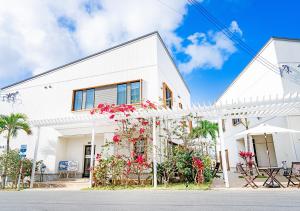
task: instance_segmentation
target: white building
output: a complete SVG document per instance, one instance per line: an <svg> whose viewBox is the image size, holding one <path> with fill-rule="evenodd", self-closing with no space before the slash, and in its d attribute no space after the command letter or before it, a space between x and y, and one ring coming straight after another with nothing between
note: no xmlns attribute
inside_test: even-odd
<svg viewBox="0 0 300 211"><path fill-rule="evenodd" d="M131 104L137 104L144 100L148 100L158 103L162 103L171 108L185 108L190 107L190 94L188 88L178 70L159 34L154 32L84 58L8 86L1 89L1 95L18 92L18 100L13 104L0 102L0 114L7 114L14 112L24 113L32 120L52 119L80 115L88 112L92 108L100 103ZM40 132L40 142L37 156L37 160L43 160L47 167L47 173L56 175L59 161L79 161L79 174L88 176L89 158L91 142L91 128L84 124L75 124L73 125L60 125L52 127L41 127ZM19 148L21 144L26 144L28 148L27 157L32 158L37 135L35 127L32 135L28 136L20 132L17 138L11 141L11 148ZM96 128L95 149L98 154L106 140L111 140L114 131L110 124ZM0 145L5 145L5 140L1 136Z"/></svg>
<svg viewBox="0 0 300 211"><path fill-rule="evenodd" d="M238 99L248 98L267 97L271 96L273 99L277 95L283 95L296 92L300 92L300 39L289 39L272 37L232 83L216 102L223 103ZM273 166L281 166L283 161L287 161L288 165L293 161L300 161L300 136L296 134L275 134L268 136L268 146L270 150L271 162ZM230 167L235 167L236 163L241 161L238 154L239 151L243 151L247 149L245 138L238 138L234 135L246 129L242 123L245 119L235 119L231 121L227 120L223 127L226 148L228 151L228 158ZM300 116L286 116L284 117L262 118L254 118L248 119L250 128L256 126L261 123L265 123L286 128L300 130ZM268 159L266 151L266 147L263 135L251 137L249 148L255 153L255 159L259 167L268 166Z"/></svg>

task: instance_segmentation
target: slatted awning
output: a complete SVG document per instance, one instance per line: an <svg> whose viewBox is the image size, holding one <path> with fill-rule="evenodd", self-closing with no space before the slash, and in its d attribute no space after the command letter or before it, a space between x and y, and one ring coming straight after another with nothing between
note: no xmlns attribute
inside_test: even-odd
<svg viewBox="0 0 300 211"><path fill-rule="evenodd" d="M160 107L156 110L136 110L130 117L120 116L116 118L149 118L153 117L167 119L177 119L191 115L194 116L201 117L204 119L216 120L223 119L244 118L259 117L275 117L291 115L300 115L300 94L296 93L292 94L288 94L284 96L274 96L238 99L222 103L218 103L207 105L193 105L191 108L174 110L167 109ZM29 122L34 126L50 126L71 124L96 122L102 124L112 123L108 116L102 115L91 115L89 112L84 114L72 114L55 118L32 120Z"/></svg>

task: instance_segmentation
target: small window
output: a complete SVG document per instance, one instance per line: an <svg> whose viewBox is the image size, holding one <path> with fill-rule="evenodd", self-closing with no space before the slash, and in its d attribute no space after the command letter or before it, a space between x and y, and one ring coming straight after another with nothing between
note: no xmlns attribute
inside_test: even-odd
<svg viewBox="0 0 300 211"><path fill-rule="evenodd" d="M172 109L173 103L173 97L172 92L166 84L164 84L163 89L164 93L163 97L164 95L164 102L165 106L171 109Z"/></svg>
<svg viewBox="0 0 300 211"><path fill-rule="evenodd" d="M226 123L224 119L223 118L221 124L222 122L222 129L224 133L226 130L225 123Z"/></svg>
<svg viewBox="0 0 300 211"><path fill-rule="evenodd" d="M134 82L130 84L130 91L131 89L130 94L131 94L130 99L130 103L132 104L141 102L140 101L140 82Z"/></svg>
<svg viewBox="0 0 300 211"><path fill-rule="evenodd" d="M134 144L134 148L135 156L144 155L145 155L146 149L146 141L144 140L140 140L138 141Z"/></svg>
<svg viewBox="0 0 300 211"><path fill-rule="evenodd" d="M86 98L85 105L85 109L90 109L94 107L94 102L95 90L93 89L88 89L90 90L86 90Z"/></svg>
<svg viewBox="0 0 300 211"><path fill-rule="evenodd" d="M118 85L117 86L117 104L119 105L123 104L127 104L127 84L120 84Z"/></svg>
<svg viewBox="0 0 300 211"><path fill-rule="evenodd" d="M83 99L82 101L83 97L83 91L79 90L80 91L76 91L74 97L74 109L75 111L83 109L82 108L82 103Z"/></svg>
<svg viewBox="0 0 300 211"><path fill-rule="evenodd" d="M241 119L239 118L235 118L237 119L232 119L232 123L234 127L235 126L241 123Z"/></svg>
<svg viewBox="0 0 300 211"><path fill-rule="evenodd" d="M182 109L183 109L183 107L182 103L179 103L179 108Z"/></svg>

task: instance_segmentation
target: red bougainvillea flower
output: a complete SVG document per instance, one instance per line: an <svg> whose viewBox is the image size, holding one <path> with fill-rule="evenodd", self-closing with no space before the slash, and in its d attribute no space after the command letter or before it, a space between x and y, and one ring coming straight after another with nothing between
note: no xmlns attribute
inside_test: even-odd
<svg viewBox="0 0 300 211"><path fill-rule="evenodd" d="M202 160L196 157L191 158L193 159L193 166L198 170L203 170L204 169L204 165L202 161L200 161Z"/></svg>
<svg viewBox="0 0 300 211"><path fill-rule="evenodd" d="M108 117L111 119L112 119L116 116L113 114L110 116Z"/></svg>
<svg viewBox="0 0 300 211"><path fill-rule="evenodd" d="M147 121L142 121L142 125L145 126L149 124L149 122Z"/></svg>
<svg viewBox="0 0 300 211"><path fill-rule="evenodd" d="M159 126L160 125L160 121L156 121L156 125Z"/></svg>
<svg viewBox="0 0 300 211"><path fill-rule="evenodd" d="M140 128L139 132L141 133L139 134L143 134L145 131L145 129L144 128Z"/></svg>
<svg viewBox="0 0 300 211"><path fill-rule="evenodd" d="M115 135L113 136L113 140L115 143L119 143L121 140L119 135Z"/></svg>
<svg viewBox="0 0 300 211"><path fill-rule="evenodd" d="M246 157L251 158L255 155L251 152L246 152Z"/></svg>
<svg viewBox="0 0 300 211"><path fill-rule="evenodd" d="M241 158L246 158L246 152L242 151L241 152L240 150L239 155Z"/></svg>
<svg viewBox="0 0 300 211"><path fill-rule="evenodd" d="M138 155L135 161L137 163L140 165L142 165L144 163L144 159L142 155Z"/></svg>
<svg viewBox="0 0 300 211"><path fill-rule="evenodd" d="M129 159L126 164L126 165L130 167L132 163L131 162Z"/></svg>

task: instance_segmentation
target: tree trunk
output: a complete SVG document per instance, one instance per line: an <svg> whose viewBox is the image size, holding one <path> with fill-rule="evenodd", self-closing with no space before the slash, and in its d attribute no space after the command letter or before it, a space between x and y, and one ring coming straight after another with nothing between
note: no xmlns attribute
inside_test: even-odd
<svg viewBox="0 0 300 211"><path fill-rule="evenodd" d="M4 170L2 176L2 189L5 189L6 178L7 174L6 176L7 170L7 157L6 157L4 165ZM7 141L7 145L6 148L7 146L6 152L8 156L9 150L10 134L8 131Z"/></svg>

